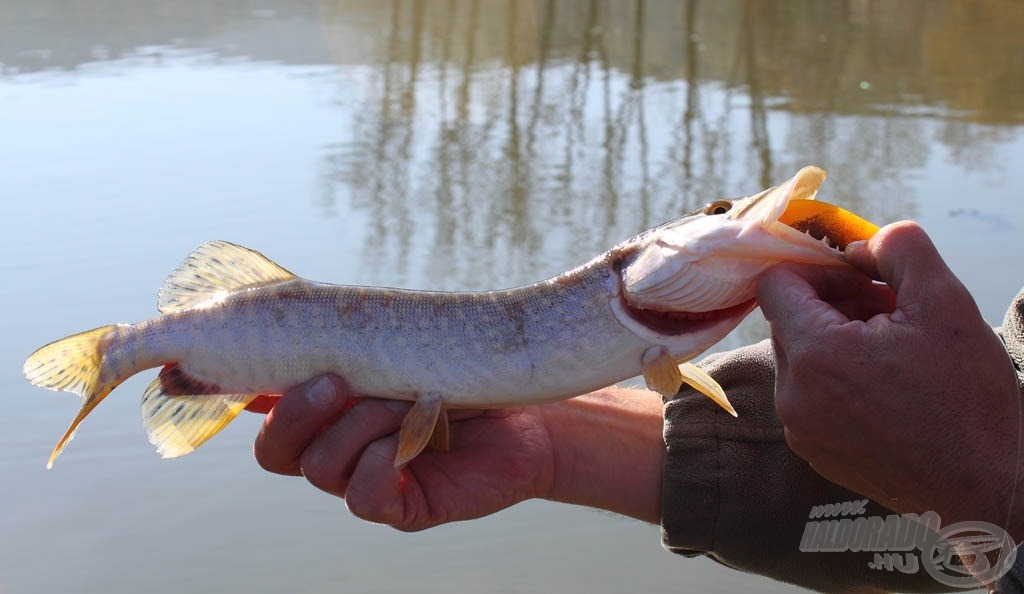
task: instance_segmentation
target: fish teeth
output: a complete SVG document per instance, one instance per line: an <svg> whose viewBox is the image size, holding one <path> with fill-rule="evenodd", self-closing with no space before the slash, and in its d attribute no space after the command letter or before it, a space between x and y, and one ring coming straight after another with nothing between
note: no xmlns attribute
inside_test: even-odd
<svg viewBox="0 0 1024 594"><path fill-rule="evenodd" d="M805 229L802 233L813 239L822 243L827 247L836 252L842 252L839 248L830 241L830 237L826 235L820 238L817 238L812 235L811 234L809 229Z"/></svg>

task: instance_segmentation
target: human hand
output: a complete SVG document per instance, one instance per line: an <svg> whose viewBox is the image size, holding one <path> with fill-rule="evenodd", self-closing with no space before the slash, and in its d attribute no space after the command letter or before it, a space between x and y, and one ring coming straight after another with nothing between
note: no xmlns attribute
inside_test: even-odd
<svg viewBox="0 0 1024 594"><path fill-rule="evenodd" d="M648 450L662 451L660 399L645 392L640 399L632 391L616 389L550 405L485 411L449 411L453 450L445 453L426 450L401 470L394 469L398 430L410 404L402 401L352 398L340 377L322 377L295 387L273 406L255 443L254 453L261 466L274 473L304 476L312 485L346 500L349 509L358 517L408 531L422 530L438 524L481 517L535 497L595 506L657 522L662 454L651 455ZM631 459L642 449L652 462Z"/></svg>
<svg viewBox="0 0 1024 594"><path fill-rule="evenodd" d="M758 299L772 329L777 371L775 404L790 447L826 478L902 512L937 511L945 524L978 519L1006 527L1018 542L1024 531L1024 513L1007 514L1017 488L1018 439L1021 431L1020 396L1012 364L996 334L984 320L970 294L948 268L925 233L914 223L897 223L884 228L867 243L849 247L848 260L860 270L784 265L769 271L758 285ZM868 276L889 285L873 284Z"/></svg>

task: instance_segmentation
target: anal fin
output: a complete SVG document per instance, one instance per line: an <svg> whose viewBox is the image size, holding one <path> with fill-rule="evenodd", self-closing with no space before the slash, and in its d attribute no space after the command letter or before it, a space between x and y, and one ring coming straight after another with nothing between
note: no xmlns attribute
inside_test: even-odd
<svg viewBox="0 0 1024 594"><path fill-rule="evenodd" d="M422 452L431 441L443 410L443 400L437 393L420 394L403 420L400 431L398 451L394 463L395 468L401 468ZM447 434L447 415L444 417L445 424L444 434Z"/></svg>
<svg viewBox="0 0 1024 594"><path fill-rule="evenodd" d="M147 432L148 438L163 458L176 458L192 452L231 422L258 395L235 394L171 395L165 392L162 379L158 377L148 387L143 395L141 404L143 424Z"/></svg>

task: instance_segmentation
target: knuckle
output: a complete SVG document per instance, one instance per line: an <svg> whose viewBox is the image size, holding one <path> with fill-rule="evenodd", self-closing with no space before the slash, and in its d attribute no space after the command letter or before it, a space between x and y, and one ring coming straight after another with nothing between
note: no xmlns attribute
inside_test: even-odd
<svg viewBox="0 0 1024 594"><path fill-rule="evenodd" d="M281 455L281 448L274 447L273 440L268 436L265 425L257 437L253 447L253 455L260 467L269 472L280 474L295 475L297 465L295 460Z"/></svg>
<svg viewBox="0 0 1024 594"><path fill-rule="evenodd" d="M346 493L345 499L346 505L350 513L363 520L376 523L388 523L389 518L383 516L381 502L375 498L368 496L367 490L362 485L359 481L354 481Z"/></svg>
<svg viewBox="0 0 1024 594"><path fill-rule="evenodd" d="M261 468L269 472L282 475L297 476L301 474L297 460L287 460L277 459L264 454L260 454L257 450L255 457Z"/></svg>
<svg viewBox="0 0 1024 594"><path fill-rule="evenodd" d="M300 458L300 465L303 477L314 486L321 490L339 497L344 497L347 485L342 470L317 449L312 451L307 450Z"/></svg>
<svg viewBox="0 0 1024 594"><path fill-rule="evenodd" d="M935 292L940 301L940 305L949 310L946 315L940 317L947 320L956 319L972 314L976 317L980 316L975 300L960 279L951 273L936 279Z"/></svg>
<svg viewBox="0 0 1024 594"><path fill-rule="evenodd" d="M420 532L434 526L430 524L408 523L410 524L392 524L391 527L401 532L407 533L411 533Z"/></svg>
<svg viewBox="0 0 1024 594"><path fill-rule="evenodd" d="M345 498L348 508L353 515L364 520L387 525L404 532L414 532L425 528L417 520L415 505L407 505L407 495L418 490L416 486L400 486L408 480L415 482L414 478L405 477L397 479L393 466L393 462L396 446L391 438L383 438L370 444L363 453L348 486Z"/></svg>
<svg viewBox="0 0 1024 594"><path fill-rule="evenodd" d="M253 450L254 457L260 467L264 470L271 472L276 472L277 465L273 459L268 453L268 449L261 446L260 440L258 438Z"/></svg>

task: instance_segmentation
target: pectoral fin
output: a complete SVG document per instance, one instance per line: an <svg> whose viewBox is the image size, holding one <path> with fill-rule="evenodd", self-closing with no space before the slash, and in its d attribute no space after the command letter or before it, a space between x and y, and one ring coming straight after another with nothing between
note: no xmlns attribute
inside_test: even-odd
<svg viewBox="0 0 1024 594"><path fill-rule="evenodd" d="M440 418L444 423L443 435L439 437L439 445L445 445L447 441L447 414L442 417L443 407L443 400L439 394L428 393L419 395L412 407L404 418L400 429L398 450L394 464L395 468L401 468L418 455L431 442Z"/></svg>
<svg viewBox="0 0 1024 594"><path fill-rule="evenodd" d="M451 450L451 441L447 410L443 408L440 412L439 417L436 423L428 445L431 449L441 452L447 452Z"/></svg>
<svg viewBox="0 0 1024 594"><path fill-rule="evenodd" d="M685 362L678 365L678 369L681 373L682 380L696 390L709 398L735 418L739 415L729 401L721 386L708 374L701 368L689 362Z"/></svg>
<svg viewBox="0 0 1024 594"><path fill-rule="evenodd" d="M675 395L678 391L683 379L680 370L666 348L660 346L647 349L643 356L643 374L647 387L667 398Z"/></svg>
<svg viewBox="0 0 1024 594"><path fill-rule="evenodd" d="M643 375L648 388L661 394L666 397L673 397L684 382L709 398L731 415L735 417L737 413L729 401L720 385L709 375L697 366L687 362L678 365L665 347L658 346L649 348L643 355Z"/></svg>

